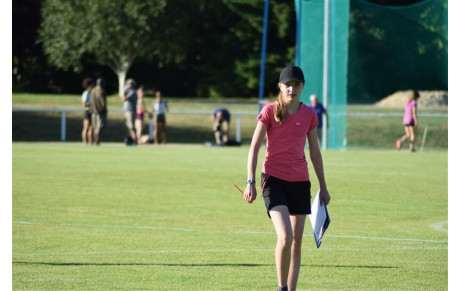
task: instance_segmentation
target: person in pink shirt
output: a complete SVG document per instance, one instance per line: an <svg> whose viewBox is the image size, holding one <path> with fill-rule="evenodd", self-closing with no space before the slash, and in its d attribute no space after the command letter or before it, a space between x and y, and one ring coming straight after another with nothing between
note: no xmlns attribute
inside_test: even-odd
<svg viewBox="0 0 460 291"><path fill-rule="evenodd" d="M280 91L276 101L265 106L258 116L258 122L252 140L248 156L247 173L247 185L244 192L244 199L250 204L257 198L257 192L255 184L255 173L257 165L258 153L265 136L267 140L266 153L261 175L261 189L268 215L272 220L277 236L275 255L279 290L296 290L301 261L301 244L307 214L311 214L311 201L309 172L305 155L305 144L308 139L310 157L320 185L320 198L327 205L331 199L327 189L323 168L322 156L320 152L316 128L319 123L315 111L311 108L299 101L305 82L302 70L296 66L288 66L282 70L278 84Z"/></svg>
<svg viewBox="0 0 460 291"><path fill-rule="evenodd" d="M409 149L410 152L415 152L414 143L415 139L415 135L416 129L418 125L417 114L417 101L420 96L418 90L413 90L410 100L406 102L405 107L405 112L403 120L403 124L405 129L405 134L400 138L396 140L396 145L397 149L401 149L405 140L409 138L410 142Z"/></svg>

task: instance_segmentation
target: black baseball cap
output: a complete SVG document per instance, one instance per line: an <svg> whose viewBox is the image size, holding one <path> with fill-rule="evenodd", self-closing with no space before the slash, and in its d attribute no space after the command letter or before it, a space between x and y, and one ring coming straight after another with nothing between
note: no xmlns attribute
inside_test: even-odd
<svg viewBox="0 0 460 291"><path fill-rule="evenodd" d="M285 84L291 81L298 81L304 83L305 83L304 75L302 70L300 67L296 66L287 66L281 71L279 80L280 82Z"/></svg>

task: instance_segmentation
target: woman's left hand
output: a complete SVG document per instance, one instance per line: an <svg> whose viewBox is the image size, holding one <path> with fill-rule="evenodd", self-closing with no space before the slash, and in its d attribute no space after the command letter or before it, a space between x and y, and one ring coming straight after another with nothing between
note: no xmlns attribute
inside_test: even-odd
<svg viewBox="0 0 460 291"><path fill-rule="evenodd" d="M257 191L254 183L248 183L243 194L244 198L248 203L252 203L257 197Z"/></svg>
<svg viewBox="0 0 460 291"><path fill-rule="evenodd" d="M329 203L331 198L327 189L320 189L320 201L324 202L327 206Z"/></svg>

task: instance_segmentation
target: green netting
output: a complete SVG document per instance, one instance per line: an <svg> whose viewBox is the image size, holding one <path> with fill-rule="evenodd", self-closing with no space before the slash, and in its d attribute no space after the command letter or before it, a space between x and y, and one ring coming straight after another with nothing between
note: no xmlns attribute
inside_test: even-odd
<svg viewBox="0 0 460 291"><path fill-rule="evenodd" d="M422 90L446 90L448 86L447 70L448 62L448 0L406 0L402 1L392 0L329 0L329 37L327 67L327 90L323 90L323 74L324 22L325 0L295 0L297 19L297 47L296 62L305 72L306 86L301 98L302 102L309 103L309 94L316 94L322 103L326 105L329 115L329 126L327 130L327 148L337 149L346 147L346 101L353 103L373 103L399 90L417 89Z"/></svg>
<svg viewBox="0 0 460 291"><path fill-rule="evenodd" d="M349 63L348 90L348 103L374 103L397 91L413 89L424 90L447 90L448 84L447 70L448 60L448 0L390 1L364 0L352 0L350 4ZM413 4L396 6L375 4L372 2L391 2L395 4L399 2L408 2Z"/></svg>
<svg viewBox="0 0 460 291"><path fill-rule="evenodd" d="M297 23L297 46L296 63L305 71L306 85L301 97L302 102L309 104L309 98L310 94L316 94L327 110L328 118L327 136L322 135L328 149L340 149L346 147L346 115L347 93L347 71L348 49L349 5L349 0L329 0L329 34L327 68L327 90L323 90L323 82L324 42L324 20L325 0L296 0Z"/></svg>

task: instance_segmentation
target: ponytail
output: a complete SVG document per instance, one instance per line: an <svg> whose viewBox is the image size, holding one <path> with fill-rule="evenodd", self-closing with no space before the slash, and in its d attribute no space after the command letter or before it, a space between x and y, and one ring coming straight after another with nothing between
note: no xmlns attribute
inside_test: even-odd
<svg viewBox="0 0 460 291"><path fill-rule="evenodd" d="M279 92L278 97L276 101L276 105L274 111L274 116L276 121L281 124L284 122L287 116L287 109L286 105L283 100L282 92Z"/></svg>

